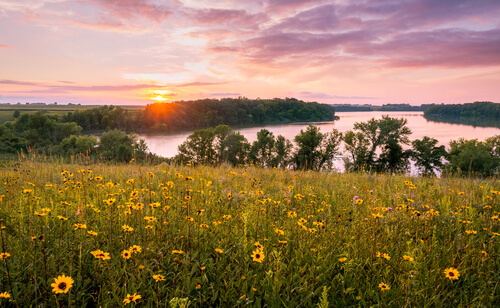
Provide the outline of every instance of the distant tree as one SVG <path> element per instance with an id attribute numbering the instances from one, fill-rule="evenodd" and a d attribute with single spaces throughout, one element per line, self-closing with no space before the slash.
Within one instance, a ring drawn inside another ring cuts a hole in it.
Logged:
<path id="1" fill-rule="evenodd" d="M 253 142 L 249 155 L 249 160 L 255 164 L 261 166 L 270 166 L 274 157 L 275 139 L 274 134 L 266 129 L 261 129 L 257 134 L 257 140 Z"/>
<path id="2" fill-rule="evenodd" d="M 94 154 L 99 143 L 96 136 L 78 136 L 72 135 L 62 140 L 62 142 L 58 146 L 58 153 L 65 155 L 73 155 L 80 154 L 89 155 Z"/>
<path id="3" fill-rule="evenodd" d="M 116 129 L 103 133 L 101 137 L 98 148 L 102 156 L 108 159 L 120 161 L 128 161 L 134 158 L 144 158 L 147 153 L 147 147 L 144 140 L 137 140 L 137 136 L 133 135 L 128 135 L 124 132 Z"/>
<path id="4" fill-rule="evenodd" d="M 368 148 L 370 144 L 368 139 L 366 139 L 364 134 L 360 132 L 354 132 L 350 130 L 344 133 L 343 137 L 344 145 L 344 149 L 347 154 L 344 158 L 344 167 L 347 172 L 352 171 L 357 171 L 365 168 L 368 161 Z"/>
<path id="5" fill-rule="evenodd" d="M 338 130 L 334 129 L 330 133 L 322 134 L 318 126 L 309 125 L 305 132 L 302 130 L 294 139 L 296 143 L 297 147 L 292 159 L 295 169 L 310 169 L 319 170 L 325 167 L 332 167 L 334 155 L 338 153 L 339 146 L 341 141 L 342 135 Z"/>
<path id="6" fill-rule="evenodd" d="M 212 164 L 229 163 L 233 165 L 242 164 L 245 162 L 250 146 L 246 138 L 238 132 L 235 132 L 226 125 L 220 125 L 215 128 L 204 129 L 194 131 L 178 148 L 178 154 L 175 160 L 183 162 L 190 162 L 206 164 Z"/>
<path id="7" fill-rule="evenodd" d="M 417 139 L 412 141 L 412 150 L 411 157 L 415 162 L 415 164 L 420 171 L 424 175 L 433 175 L 436 171 L 440 171 L 443 164 L 442 158 L 447 154 L 445 146 L 436 146 L 439 140 L 425 136 L 421 139 Z"/>
<path id="8" fill-rule="evenodd" d="M 379 172 L 384 172 L 388 171 L 393 172 L 404 171 L 408 166 L 409 151 L 403 151 L 402 144 L 410 144 L 409 136 L 412 131 L 406 126 L 407 120 L 403 118 L 392 118 L 388 116 L 383 116 L 382 119 L 377 120 L 373 118 L 367 122 L 358 122 L 354 124 L 354 129 L 363 134 L 364 139 L 368 140 L 368 151 L 366 155 L 365 166 L 369 169 Z M 363 152 L 363 147 L 366 146 L 365 142 L 361 142 L 357 145 L 362 148 L 358 151 Z M 377 158 L 377 150 L 382 153 Z"/>
<path id="9" fill-rule="evenodd" d="M 447 156 L 448 163 L 443 168 L 452 173 L 485 176 L 497 175 L 500 167 L 500 157 L 494 155 L 491 146 L 488 142 L 481 142 L 476 139 L 468 140 L 462 138 L 458 140 L 454 140 L 450 142 L 450 149 Z"/>
<path id="10" fill-rule="evenodd" d="M 274 147 L 274 151 L 275 155 L 271 161 L 271 166 L 274 167 L 285 168 L 289 165 L 291 153 L 293 146 L 290 140 L 286 139 L 283 135 L 278 135 L 275 142 Z"/>
<path id="11" fill-rule="evenodd" d="M 21 111 L 19 110 L 15 110 L 13 113 L 13 118 L 15 119 L 19 118 L 20 114 L 21 116 Z"/>

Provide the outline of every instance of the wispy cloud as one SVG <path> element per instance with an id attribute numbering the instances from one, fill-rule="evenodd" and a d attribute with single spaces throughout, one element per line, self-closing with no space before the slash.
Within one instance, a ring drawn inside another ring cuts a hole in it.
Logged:
<path id="1" fill-rule="evenodd" d="M 365 100 L 369 100 L 376 99 L 379 97 L 372 97 L 354 96 L 350 96 L 332 95 L 320 92 L 312 92 L 305 91 L 297 93 L 297 96 L 301 98 L 324 99 L 344 99 Z"/>

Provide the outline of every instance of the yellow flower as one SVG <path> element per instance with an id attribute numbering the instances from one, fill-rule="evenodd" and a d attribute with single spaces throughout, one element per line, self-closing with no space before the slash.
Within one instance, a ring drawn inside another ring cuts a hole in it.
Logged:
<path id="1" fill-rule="evenodd" d="M 377 286 L 383 291 L 385 291 L 390 289 L 390 288 L 387 284 L 383 283 L 381 283 Z"/>
<path id="2" fill-rule="evenodd" d="M 121 254 L 123 255 L 121 256 L 125 259 L 129 259 L 130 258 L 132 254 L 131 251 L 127 250 L 123 250 Z"/>
<path id="3" fill-rule="evenodd" d="M 126 298 L 123 301 L 124 304 L 127 304 L 133 301 L 135 304 L 136 302 L 136 300 L 141 298 L 141 295 L 137 295 L 135 292 L 133 295 L 127 294 Z"/>
<path id="4" fill-rule="evenodd" d="M 69 276 L 61 275 L 54 279 L 56 281 L 50 285 L 53 289 L 52 291 L 57 294 L 62 293 L 67 293 L 72 286 L 74 282 L 74 280 Z"/>
<path id="5" fill-rule="evenodd" d="M 356 203 L 357 205 L 361 205 L 363 202 L 363 200 L 361 199 L 356 199 Z"/>
<path id="6" fill-rule="evenodd" d="M 338 262 L 344 262 L 348 259 L 345 257 L 337 259 L 340 261 Z"/>
<path id="7" fill-rule="evenodd" d="M 138 253 L 142 252 L 142 248 L 141 247 L 137 245 L 134 245 L 130 247 L 129 248 L 128 250 L 132 253 Z"/>
<path id="8" fill-rule="evenodd" d="M 106 253 L 100 250 L 95 250 L 90 252 L 95 258 L 103 260 L 109 260 L 110 258 L 109 253 Z"/>
<path id="9" fill-rule="evenodd" d="M 173 249 L 172 254 L 182 254 L 185 253 L 181 250 L 174 250 Z"/>
<path id="10" fill-rule="evenodd" d="M 4 293 L 0 293 L 0 298 L 9 298 L 12 296 L 7 292 L 2 292 Z"/>
<path id="11" fill-rule="evenodd" d="M 259 243 L 260 242 L 255 242 L 254 245 L 258 250 L 263 250 L 264 246 Z"/>
<path id="12" fill-rule="evenodd" d="M 93 179 L 96 181 L 102 181 L 103 179 L 103 177 L 102 176 L 98 176 Z"/>
<path id="13" fill-rule="evenodd" d="M 414 261 L 414 258 L 406 255 L 404 255 L 403 258 L 404 260 L 412 262 Z"/>
<path id="14" fill-rule="evenodd" d="M 67 220 L 69 219 L 63 216 L 57 216 L 58 219 L 63 220 Z"/>
<path id="15" fill-rule="evenodd" d="M 88 234 L 93 236 L 97 236 L 99 234 L 97 232 L 91 231 L 87 231 Z"/>
<path id="16" fill-rule="evenodd" d="M 222 254 L 223 252 L 223 250 L 218 248 L 217 249 L 216 247 L 215 252 Z"/>
<path id="17" fill-rule="evenodd" d="M 5 259 L 10 256 L 11 256 L 9 253 L 5 252 L 1 253 L 0 254 L 0 259 Z"/>
<path id="18" fill-rule="evenodd" d="M 201 284 L 197 284 L 196 287 L 196 289 L 201 289 Z"/>
<path id="19" fill-rule="evenodd" d="M 157 282 L 161 281 L 165 281 L 165 277 L 162 275 L 153 275 L 153 279 Z"/>
<path id="20" fill-rule="evenodd" d="M 132 232 L 134 229 L 131 227 L 125 224 L 125 225 L 122 226 L 122 228 L 124 232 Z"/>
<path id="21" fill-rule="evenodd" d="M 465 233 L 468 234 L 477 234 L 477 231 L 471 230 L 466 230 Z"/>
<path id="22" fill-rule="evenodd" d="M 262 263 L 263 259 L 264 261 L 265 256 L 263 252 L 261 250 L 257 249 L 258 250 L 253 251 L 252 257 L 254 262 Z"/>
<path id="23" fill-rule="evenodd" d="M 74 230 L 81 229 L 85 229 L 87 228 L 86 224 L 83 224 L 78 223 L 74 224 Z"/>
<path id="24" fill-rule="evenodd" d="M 450 279 L 451 280 L 455 280 L 459 279 L 460 275 L 457 269 L 451 267 L 444 270 L 445 277 Z"/>

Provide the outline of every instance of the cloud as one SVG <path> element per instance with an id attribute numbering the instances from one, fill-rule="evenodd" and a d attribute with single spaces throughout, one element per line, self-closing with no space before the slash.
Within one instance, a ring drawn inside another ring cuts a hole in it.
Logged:
<path id="1" fill-rule="evenodd" d="M 304 98 L 325 99 L 360 99 L 362 100 L 367 99 L 378 99 L 377 97 L 373 97 L 353 96 L 348 96 L 330 95 L 325 93 L 319 92 L 313 92 L 303 91 L 305 92 L 301 92 L 297 93 L 298 97 Z"/>
<path id="2" fill-rule="evenodd" d="M 236 96 L 242 96 L 242 94 L 240 93 L 234 93 L 229 92 L 225 93 L 210 93 L 209 96 L 217 97 L 221 97 Z"/>
<path id="3" fill-rule="evenodd" d="M 172 11 L 171 8 L 164 4 L 160 5 L 150 4 L 150 1 L 144 0 L 94 0 L 91 2 L 99 5 L 109 11 L 110 14 L 116 17 L 122 18 L 126 20 L 132 20 L 140 17 L 160 23 L 172 15 Z M 171 3 L 166 0 L 167 5 Z"/>
<path id="4" fill-rule="evenodd" d="M 248 13 L 246 10 L 240 9 L 216 9 L 212 8 L 198 9 L 193 9 L 187 9 L 186 15 L 192 20 L 198 24 L 207 25 L 227 25 L 229 24 L 239 26 L 250 26 L 253 28 L 258 28 L 259 23 L 265 22 L 268 18 L 265 14 L 261 13 L 255 14 Z"/>
<path id="5" fill-rule="evenodd" d="M 189 87 L 202 86 L 206 86 L 219 85 L 226 84 L 221 82 L 216 83 L 210 82 L 189 82 L 191 83 L 187 83 L 175 85 L 175 87 Z"/>
<path id="6" fill-rule="evenodd" d="M 11 48 L 11 46 L 7 45 L 0 44 L 0 48 Z"/>

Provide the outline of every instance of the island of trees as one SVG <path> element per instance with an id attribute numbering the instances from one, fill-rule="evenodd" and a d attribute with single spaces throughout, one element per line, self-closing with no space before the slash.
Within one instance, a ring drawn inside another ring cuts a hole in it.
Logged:
<path id="1" fill-rule="evenodd" d="M 500 127 L 500 104 L 491 102 L 474 102 L 474 103 L 443 105 L 435 105 L 428 108 L 424 111 L 424 117 L 428 120 L 438 122 L 461 124 L 484 127 Z"/>

